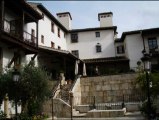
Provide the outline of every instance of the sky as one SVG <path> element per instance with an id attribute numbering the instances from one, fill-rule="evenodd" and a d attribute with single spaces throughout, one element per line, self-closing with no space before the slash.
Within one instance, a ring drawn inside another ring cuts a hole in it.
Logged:
<path id="1" fill-rule="evenodd" d="M 56 17 L 56 13 L 63 12 L 70 12 L 72 17 L 72 29 L 91 28 L 100 26 L 100 24 L 98 20 L 98 13 L 105 12 L 113 12 L 113 25 L 117 27 L 118 37 L 120 37 L 122 33 L 123 32 L 141 29 L 154 28 L 159 27 L 159 1 L 35 1 L 41 3 Z"/>

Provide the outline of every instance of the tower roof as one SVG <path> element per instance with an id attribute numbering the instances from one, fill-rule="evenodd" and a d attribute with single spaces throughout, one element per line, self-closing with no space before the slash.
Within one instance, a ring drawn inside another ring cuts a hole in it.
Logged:
<path id="1" fill-rule="evenodd" d="M 110 14 L 114 15 L 113 14 L 112 12 L 105 12 L 101 13 L 98 13 L 98 19 L 100 22 L 100 15 L 105 15 Z"/>
<path id="2" fill-rule="evenodd" d="M 59 15 L 68 14 L 69 15 L 71 20 L 72 20 L 72 18 L 70 12 L 63 12 L 55 14 L 58 16 Z"/>

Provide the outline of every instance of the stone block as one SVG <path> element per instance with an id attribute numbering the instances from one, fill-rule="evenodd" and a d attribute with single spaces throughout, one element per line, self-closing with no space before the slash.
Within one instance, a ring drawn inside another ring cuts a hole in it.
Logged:
<path id="1" fill-rule="evenodd" d="M 101 112 L 101 117 L 103 118 L 111 116 L 109 115 L 109 111 L 105 111 L 107 112 Z"/>
<path id="2" fill-rule="evenodd" d="M 114 90 L 119 90 L 119 84 L 116 84 L 112 85 L 111 89 Z"/>
<path id="3" fill-rule="evenodd" d="M 88 92 L 89 90 L 89 86 L 85 86 L 85 91 Z"/>
<path id="4" fill-rule="evenodd" d="M 96 85 L 96 91 L 100 91 L 102 88 L 102 86 L 100 85 Z"/>
<path id="5" fill-rule="evenodd" d="M 111 85 L 103 85 L 102 88 L 102 90 L 111 90 Z"/>
<path id="6" fill-rule="evenodd" d="M 126 89 L 128 89 L 128 83 L 123 83 L 121 87 L 123 90 Z"/>

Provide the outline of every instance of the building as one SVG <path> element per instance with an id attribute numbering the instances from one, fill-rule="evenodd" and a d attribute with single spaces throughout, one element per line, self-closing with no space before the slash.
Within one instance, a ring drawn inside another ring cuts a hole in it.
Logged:
<path id="1" fill-rule="evenodd" d="M 130 60 L 129 63 L 130 69 L 136 70 L 137 66 L 137 62 L 140 61 L 143 56 L 143 52 L 145 52 L 151 54 L 151 63 L 152 69 L 159 69 L 159 51 L 158 47 L 159 43 L 159 28 L 150 28 L 152 29 L 147 29 L 139 30 L 124 32 L 123 33 L 121 37 L 118 42 L 120 42 L 123 46 L 124 44 L 125 56 Z"/>
<path id="2" fill-rule="evenodd" d="M 98 19 L 100 22 L 100 27 L 92 28 L 76 29 L 72 29 L 71 24 L 72 20 L 72 16 L 69 12 L 57 13 L 57 20 L 42 4 L 38 3 L 29 3 L 31 6 L 43 15 L 43 19 L 39 21 L 39 53 L 38 58 L 47 58 L 48 60 L 48 57 L 43 57 L 42 52 L 40 55 L 40 51 L 46 48 L 51 48 L 51 50 L 55 50 L 60 52 L 62 50 L 68 51 L 72 56 L 72 54 L 75 56 L 85 62 L 87 70 L 87 75 L 90 76 L 88 75 L 106 74 L 110 71 L 117 71 L 119 72 L 128 71 L 129 67 L 129 60 L 120 54 L 116 53 L 114 41 L 115 41 L 117 34 L 117 27 L 113 25 L 113 19 L 112 21 L 113 13 L 111 12 L 99 13 L 98 15 Z M 52 65 L 54 64 L 46 64 L 45 60 L 40 59 L 42 60 L 36 60 L 42 65 L 41 63 L 44 63 L 43 66 L 51 67 L 47 69 L 52 73 L 56 73 L 58 68 L 62 69 L 58 66 L 57 67 L 57 62 L 55 66 Z M 50 61 L 60 61 L 61 59 L 54 60 L 58 57 L 52 57 Z M 29 25 L 30 29 L 35 27 L 35 25 L 31 24 Z M 69 74 L 73 72 L 74 68 L 72 66 L 71 70 L 65 70 L 68 71 L 73 71 L 67 74 Z M 82 74 L 82 69 L 80 69 L 78 74 Z M 81 63 L 79 68 L 83 68 Z M 66 68 L 70 68 L 65 66 Z M 68 64 L 70 60 L 69 59 Z M 67 61 L 66 64 L 67 66 Z"/>
<path id="3" fill-rule="evenodd" d="M 42 18 L 41 14 L 40 14 L 30 6 L 23 0 L 13 0 L 15 1 L 7 0 L 1 0 L 0 3 L 0 71 L 5 73 L 5 69 L 8 68 L 14 67 L 14 68 L 19 70 L 22 65 L 29 63 L 29 62 L 26 58 L 27 55 L 33 54 L 33 55 L 38 53 L 38 38 L 37 38 L 39 30 L 38 29 L 38 23 L 39 19 L 43 19 Z M 27 25 L 31 23 L 35 24 L 36 27 L 33 29 L 29 29 L 28 30 Z M 11 109 L 10 112 L 12 114 L 15 112 Z M 10 105 L 9 103 L 10 109 L 11 107 L 11 103 Z"/>
<path id="4" fill-rule="evenodd" d="M 42 18 L 42 16 L 25 2 L 26 1 L 20 0 L 12 1 L 6 0 L 2 0 L 0 6 L 1 4 L 0 10 L 1 8 L 0 19 L 0 28 L 1 26 L 0 33 L 0 66 L 1 70 L 7 68 L 5 67 L 10 67 L 14 65 L 20 67 L 21 64 L 25 64 L 27 62 L 25 58 L 26 56 L 27 55 L 32 54 L 36 54 L 38 51 L 38 37 L 37 39 L 38 33 L 38 20 Z M 36 25 L 35 29 L 27 29 L 27 25 L 30 23 L 34 23 Z"/>
<path id="5" fill-rule="evenodd" d="M 59 74 L 60 72 L 64 72 L 65 74 L 66 80 L 70 80 L 68 79 L 74 80 L 75 76 L 75 67 L 77 62 L 75 61 L 79 61 L 79 70 L 80 73 L 82 66 L 82 62 L 79 58 L 75 56 L 70 52 L 68 50 L 66 40 L 68 32 L 68 30 L 67 26 L 64 26 L 62 22 L 58 21 L 43 5 L 39 3 L 28 3 L 43 16 L 43 19 L 39 20 L 39 37 L 38 35 L 39 40 L 38 44 L 39 48 L 38 56 L 35 58 L 37 63 L 37 65 L 41 66 L 42 67 L 52 75 L 52 79 L 58 79 Z M 28 26 L 29 29 L 32 29 L 36 27 L 35 24 L 31 23 Z M 60 12 L 58 15 L 59 15 L 60 18 Z"/>

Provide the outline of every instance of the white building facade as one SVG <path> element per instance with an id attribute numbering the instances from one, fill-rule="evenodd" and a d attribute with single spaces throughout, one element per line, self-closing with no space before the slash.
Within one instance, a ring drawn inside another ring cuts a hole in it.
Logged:
<path id="1" fill-rule="evenodd" d="M 125 48 L 125 55 L 130 61 L 129 63 L 130 69 L 136 70 L 137 66 L 137 62 L 140 61 L 141 63 L 141 57 L 142 59 L 143 55 L 144 52 L 150 54 L 151 56 L 151 63 L 152 69 L 159 69 L 159 51 L 158 47 L 159 45 L 159 28 L 152 28 L 150 29 L 138 30 L 134 31 L 124 32 L 122 35 L 121 40 L 120 40 L 123 44 Z"/>

